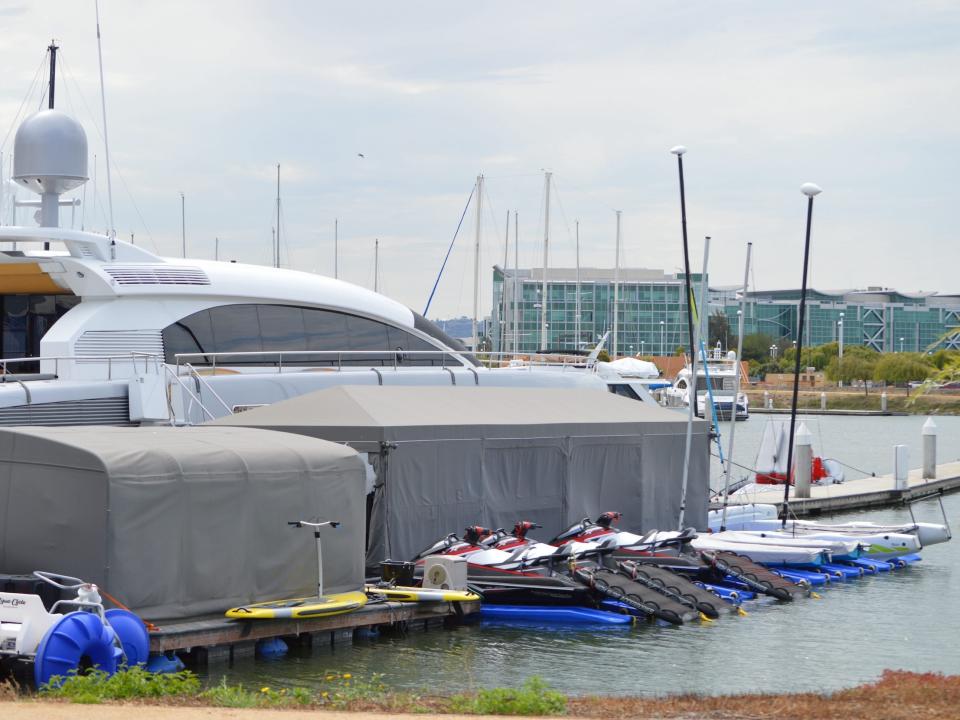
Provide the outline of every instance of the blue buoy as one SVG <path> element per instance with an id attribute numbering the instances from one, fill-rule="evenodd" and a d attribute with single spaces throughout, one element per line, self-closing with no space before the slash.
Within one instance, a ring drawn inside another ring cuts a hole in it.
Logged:
<path id="1" fill-rule="evenodd" d="M 825 571 L 832 573 L 836 577 L 844 579 L 855 579 L 860 577 L 865 573 L 862 567 L 850 567 L 846 565 L 831 563 L 824 563 L 820 566 Z"/>
<path id="2" fill-rule="evenodd" d="M 788 570 L 780 568 L 774 571 L 785 579 L 795 582 L 806 581 L 815 586 L 827 585 L 830 581 L 830 577 L 822 573 L 810 571 L 805 571 L 792 568 Z"/>
<path id="3" fill-rule="evenodd" d="M 149 634 L 143 621 L 135 614 L 130 611 L 122 609 L 110 609 L 105 612 L 106 619 L 115 632 L 122 645 L 127 666 L 132 667 L 145 663 L 149 656 Z"/>
<path id="4" fill-rule="evenodd" d="M 732 588 L 709 583 L 699 582 L 698 585 L 711 592 L 717 595 L 721 598 L 733 604 L 738 604 L 742 601 L 755 599 L 756 593 L 748 589 Z"/>
<path id="5" fill-rule="evenodd" d="M 179 672 L 185 668 L 183 661 L 175 654 L 171 652 L 166 654 L 159 654 L 151 655 L 147 661 L 146 668 L 149 672 L 160 674 Z"/>
<path id="6" fill-rule="evenodd" d="M 849 562 L 854 565 L 865 568 L 871 568 L 873 572 L 889 572 L 892 568 L 891 563 L 885 561 L 865 558 L 860 558 Z"/>
<path id="7" fill-rule="evenodd" d="M 111 675 L 116 673 L 123 651 L 113 643 L 117 635 L 112 628 L 104 624 L 97 614 L 78 611 L 67 614 L 48 629 L 38 648 L 34 665 L 34 678 L 38 689 L 47 684 L 53 676 L 67 677 L 70 673 L 79 671 L 82 662 L 86 659 L 90 665 Z"/>
<path id="8" fill-rule="evenodd" d="M 258 641 L 256 645 L 256 653 L 262 657 L 279 657 L 285 655 L 288 651 L 288 646 L 280 637 L 269 638 Z"/>
<path id="9" fill-rule="evenodd" d="M 494 605 L 484 604 L 481 608 L 481 617 L 488 620 L 566 624 L 598 624 L 617 625 L 629 624 L 634 621 L 631 616 L 615 612 L 610 612 L 589 608 L 573 606 L 526 606 Z"/>

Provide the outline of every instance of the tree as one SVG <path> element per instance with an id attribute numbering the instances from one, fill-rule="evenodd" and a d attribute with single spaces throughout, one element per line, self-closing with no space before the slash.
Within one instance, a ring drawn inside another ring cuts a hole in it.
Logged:
<path id="1" fill-rule="evenodd" d="M 597 357 L 597 361 L 604 362 L 610 362 L 610 357 L 608 351 L 604 349 L 598 353 Z"/>
<path id="2" fill-rule="evenodd" d="M 747 360 L 755 360 L 761 363 L 766 363 L 770 356 L 770 346 L 775 343 L 773 337 L 763 333 L 744 335 L 743 346 L 742 359 Z"/>
<path id="3" fill-rule="evenodd" d="M 924 380 L 935 371 L 934 366 L 924 361 L 921 356 L 913 353 L 885 353 L 877 361 L 874 368 L 873 379 L 891 384 L 905 383 Z"/>
<path id="4" fill-rule="evenodd" d="M 735 334 L 731 336 L 729 322 L 727 315 L 722 312 L 716 312 L 708 317 L 708 347 L 715 347 L 719 341 L 721 346 L 728 349 L 732 346 L 736 346 L 737 342 L 737 338 Z"/>
<path id="5" fill-rule="evenodd" d="M 867 381 L 873 378 L 876 360 L 862 354 L 857 353 L 845 356 L 842 361 L 837 357 L 832 359 L 826 368 L 826 377 L 833 382 L 840 381 L 848 383 L 858 380 L 864 381 L 865 394 L 868 393 Z"/>

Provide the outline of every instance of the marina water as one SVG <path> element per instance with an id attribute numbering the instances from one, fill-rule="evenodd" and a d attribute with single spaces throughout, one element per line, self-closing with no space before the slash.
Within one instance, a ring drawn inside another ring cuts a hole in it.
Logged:
<path id="1" fill-rule="evenodd" d="M 790 604 L 761 601 L 746 603 L 747 617 L 728 616 L 714 622 L 680 627 L 645 626 L 586 629 L 470 624 L 452 630 L 414 629 L 404 636 L 381 637 L 330 648 L 295 650 L 281 660 L 244 659 L 229 667 L 210 667 L 209 680 L 216 682 L 221 676 L 254 687 L 319 687 L 327 670 L 353 673 L 356 678 L 382 672 L 384 684 L 392 688 L 439 693 L 518 685 L 535 674 L 566 693 L 654 695 L 689 692 L 720 694 L 754 692 L 831 691 L 876 679 L 885 668 L 960 674 L 960 645 L 956 628 L 956 599 L 960 594 L 960 539 L 924 550 L 922 562 L 898 572 L 835 584 L 821 592 L 821 599 L 806 599 Z M 920 466 L 922 417 L 803 416 L 814 438 L 814 452 L 881 475 L 892 471 L 893 444 L 908 444 L 912 467 Z M 751 466 L 767 418 L 756 415 L 737 426 L 735 461 Z M 960 460 L 960 417 L 935 418 L 939 431 L 938 462 Z M 910 521 L 907 508 L 893 508 L 832 516 L 831 520 L 869 519 L 881 523 Z M 914 505 L 916 520 L 943 522 L 936 500 Z M 960 531 L 960 493 L 943 499 L 954 532 Z M 714 463 L 712 484 L 721 482 L 719 465 Z M 848 480 L 863 476 L 847 469 Z"/>

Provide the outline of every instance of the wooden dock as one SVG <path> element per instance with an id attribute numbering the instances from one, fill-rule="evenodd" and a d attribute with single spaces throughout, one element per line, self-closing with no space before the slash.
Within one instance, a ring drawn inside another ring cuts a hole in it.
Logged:
<path id="1" fill-rule="evenodd" d="M 924 480 L 920 469 L 911 470 L 908 476 L 906 489 L 898 490 L 892 474 L 853 480 L 842 483 L 822 486 L 811 485 L 810 498 L 794 498 L 795 488 L 790 489 L 790 515 L 804 516 L 896 505 L 927 497 L 960 489 L 960 462 L 938 465 L 936 479 Z M 729 506 L 754 503 L 776 505 L 779 511 L 783 504 L 783 486 L 777 485 L 767 490 L 730 495 Z M 711 509 L 720 509 L 719 503 L 711 505 Z"/>
<path id="2" fill-rule="evenodd" d="M 411 627 L 449 624 L 459 622 L 464 616 L 479 612 L 480 603 L 422 603 L 370 602 L 362 608 L 351 612 L 323 618 L 278 620 L 238 620 L 217 616 L 164 624 L 150 634 L 150 654 L 174 652 L 191 665 L 203 665 L 216 661 L 230 662 L 237 657 L 253 655 L 258 641 L 276 638 L 300 645 L 333 645 L 352 642 L 355 633 L 383 627 L 405 630 Z"/>

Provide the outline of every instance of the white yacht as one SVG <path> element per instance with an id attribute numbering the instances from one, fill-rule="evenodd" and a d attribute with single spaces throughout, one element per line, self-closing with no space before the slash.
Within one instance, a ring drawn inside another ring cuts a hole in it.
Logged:
<path id="1" fill-rule="evenodd" d="M 83 128 L 64 113 L 47 109 L 26 119 L 16 134 L 14 180 L 42 195 L 41 227 L 0 227 L 0 424 L 118 424 L 160 422 L 193 423 L 338 384 L 541 386 L 579 386 L 607 390 L 605 382 L 594 374 L 542 372 L 529 368 L 491 370 L 483 367 L 434 324 L 399 303 L 349 283 L 309 273 L 227 262 L 164 258 L 116 238 L 58 227 L 59 196 L 87 180 L 87 145 Z"/>
<path id="2" fill-rule="evenodd" d="M 696 383 L 692 381 L 689 363 L 679 372 L 672 387 L 665 390 L 663 395 L 665 405 L 673 407 L 688 407 L 694 386 L 696 395 L 696 416 L 706 418 L 706 411 L 712 396 L 713 411 L 718 418 L 728 420 L 735 414 L 735 420 L 746 420 L 749 416 L 749 403 L 745 393 L 739 392 L 734 396 L 737 375 L 741 372 L 741 365 L 737 360 L 735 351 L 730 351 L 724 354 L 719 344 L 709 352 L 705 360 L 701 354 L 697 367 Z"/>

